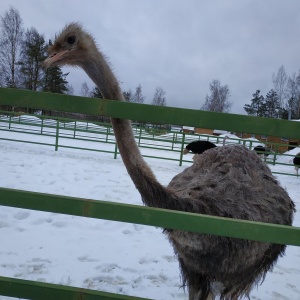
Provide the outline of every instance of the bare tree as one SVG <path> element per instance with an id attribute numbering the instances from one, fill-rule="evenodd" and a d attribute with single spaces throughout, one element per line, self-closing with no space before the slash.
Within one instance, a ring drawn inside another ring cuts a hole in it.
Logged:
<path id="1" fill-rule="evenodd" d="M 72 85 L 68 83 L 66 85 L 67 89 L 66 94 L 70 95 L 74 95 L 74 89 Z"/>
<path id="2" fill-rule="evenodd" d="M 18 83 L 18 75 L 19 69 L 18 62 L 22 40 L 23 32 L 22 24 L 22 20 L 18 11 L 14 8 L 10 7 L 9 11 L 5 11 L 4 17 L 1 17 L 1 26 L 0 49 L 0 68 L 2 75 L 5 78 L 6 86 L 13 87 L 17 87 Z"/>
<path id="3" fill-rule="evenodd" d="M 233 103 L 228 100 L 230 96 L 230 91 L 228 85 L 226 85 L 222 86 L 219 80 L 214 79 L 210 82 L 209 87 L 211 94 L 206 96 L 206 99 L 204 104 L 202 105 L 201 109 L 204 110 L 216 112 L 229 112 L 230 109 Z"/>
<path id="4" fill-rule="evenodd" d="M 286 99 L 286 91 L 287 77 L 284 66 L 282 65 L 278 70 L 277 74 L 273 73 L 272 78 L 273 83 L 274 85 L 274 89 L 278 96 L 279 104 L 281 108 L 283 108 L 285 99 Z"/>
<path id="5" fill-rule="evenodd" d="M 293 119 L 299 119 L 300 117 L 300 70 L 297 76 L 295 72 L 291 77 L 288 78 L 287 82 L 286 91 L 286 95 L 287 99 L 286 108 L 290 113 L 290 117 Z"/>
<path id="6" fill-rule="evenodd" d="M 91 97 L 92 92 L 91 92 L 89 87 L 88 86 L 86 82 L 84 82 L 84 84 L 83 82 L 81 86 L 80 95 L 81 95 L 85 97 Z"/>
<path id="7" fill-rule="evenodd" d="M 140 83 L 136 88 L 135 94 L 134 94 L 132 98 L 132 102 L 139 103 L 144 103 L 144 100 L 145 98 L 142 93 L 142 88 Z"/>
<path id="8" fill-rule="evenodd" d="M 296 73 L 292 73 L 294 74 L 292 76 L 288 78 L 286 86 L 286 95 L 287 99 L 294 98 L 296 98 L 300 91 L 300 81 L 298 82 L 297 78 Z"/>
<path id="9" fill-rule="evenodd" d="M 165 92 L 161 87 L 157 87 L 155 91 L 152 103 L 153 105 L 162 106 L 166 106 Z"/>

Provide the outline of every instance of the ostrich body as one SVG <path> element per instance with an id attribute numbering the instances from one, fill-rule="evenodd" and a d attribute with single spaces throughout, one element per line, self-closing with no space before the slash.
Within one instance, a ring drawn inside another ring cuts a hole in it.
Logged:
<path id="1" fill-rule="evenodd" d="M 255 153 L 242 146 L 232 146 L 216 147 L 197 156 L 192 166 L 173 178 L 169 185 L 165 187 L 158 182 L 153 173 L 142 157 L 137 146 L 129 120 L 115 119 L 111 118 L 112 124 L 121 156 L 131 178 L 141 195 L 143 203 L 148 206 L 190 212 L 280 224 L 291 225 L 294 208 L 294 204 L 285 191 L 273 177 L 268 167 L 264 165 Z M 263 279 L 266 273 L 274 264 L 279 256 L 284 254 L 285 245 L 274 244 L 238 239 L 193 233 L 179 230 L 164 229 L 178 258 L 183 280 L 183 285 L 188 287 L 190 300 L 203 300 L 209 297 L 218 297 L 222 299 L 237 299 L 248 295 L 253 285 Z M 45 67 L 60 65 L 68 65 L 81 67 L 98 87 L 102 94 L 103 98 L 109 99 L 124 100 L 120 87 L 115 77 L 103 55 L 97 48 L 92 37 L 77 24 L 73 23 L 65 27 L 49 50 L 49 56 L 44 63 Z"/>
<path id="2" fill-rule="evenodd" d="M 212 148 L 216 147 L 216 145 L 209 141 L 205 141 L 197 140 L 199 141 L 194 141 L 188 144 L 185 148 L 183 152 L 183 154 L 187 154 L 187 153 L 191 152 L 194 154 L 201 154 L 205 151 Z"/>
<path id="3" fill-rule="evenodd" d="M 297 154 L 296 155 L 293 160 L 293 164 L 294 164 L 297 176 L 299 176 L 300 160 L 300 152 Z"/>

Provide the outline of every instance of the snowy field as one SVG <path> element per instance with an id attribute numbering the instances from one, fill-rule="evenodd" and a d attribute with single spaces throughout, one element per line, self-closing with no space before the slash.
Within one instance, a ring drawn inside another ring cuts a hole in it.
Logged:
<path id="1" fill-rule="evenodd" d="M 74 286 L 160 300 L 189 298 L 182 289 L 178 265 L 171 246 L 159 228 L 103 220 L 99 220 L 6 207 L 0 206 L 0 275 L 10 277 Z M 0 141 L 0 187 L 117 202 L 142 205 L 139 194 L 136 190 L 127 173 L 120 157 L 114 160 L 112 154 L 61 148 L 56 153 L 53 147 L 4 141 Z M 263 284 L 254 289 L 251 295 L 251 299 L 269 300 L 273 299 L 300 300 L 300 247 L 287 246 L 286 257 L 281 258 L 273 271 L 268 274 Z M 191 164 L 186 162 L 182 168 L 176 162 L 146 158 L 161 183 L 167 185 L 171 178 Z M 294 226 L 300 227 L 300 217 L 299 208 L 300 202 L 299 191 L 300 177 L 277 175 L 278 179 L 294 201 L 298 209 L 294 221 Z M 18 133 L 0 131 L 0 137 L 23 139 L 49 139 L 49 143 L 54 141 L 52 137 L 40 137 Z M 272 171 L 294 173 L 292 166 L 277 165 L 271 167 Z M 75 141 L 79 146 L 88 147 L 88 142 Z M 143 148 L 142 153 L 151 155 L 153 150 Z M 291 162 L 291 157 L 281 157 L 282 162 Z M 288 153 L 295 156 L 297 148 Z M 101 148 L 112 147 L 109 145 L 101 144 Z M 168 157 L 179 155 L 167 152 Z M 1 300 L 13 299 L 0 296 Z"/>

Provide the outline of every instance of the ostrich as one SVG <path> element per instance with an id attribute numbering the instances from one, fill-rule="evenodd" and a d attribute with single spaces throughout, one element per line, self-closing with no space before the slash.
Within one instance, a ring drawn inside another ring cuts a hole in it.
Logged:
<path id="1" fill-rule="evenodd" d="M 197 140 L 199 141 L 194 141 L 188 144 L 183 151 L 183 154 L 187 154 L 187 153 L 191 152 L 194 154 L 201 154 L 205 151 L 212 148 L 216 147 L 217 146 L 213 143 L 209 141 L 205 141 Z"/>
<path id="2" fill-rule="evenodd" d="M 261 145 L 259 145 L 255 147 L 254 148 L 253 150 L 260 156 L 262 156 L 263 155 L 265 159 L 269 156 L 269 153 L 268 153 L 270 149 L 267 148 Z"/>
<path id="3" fill-rule="evenodd" d="M 186 154 L 190 152 L 190 151 L 194 154 L 196 154 L 193 156 L 193 160 L 195 159 L 195 155 L 197 154 L 201 154 L 205 151 L 212 148 L 216 147 L 217 146 L 213 143 L 209 141 L 205 141 L 197 140 L 199 141 L 194 141 L 188 144 L 183 151 L 183 154 Z"/>
<path id="4" fill-rule="evenodd" d="M 129 175 L 141 195 L 143 203 L 148 206 L 188 212 L 287 225 L 291 225 L 294 211 L 294 203 L 272 175 L 270 170 L 258 157 L 255 153 L 241 145 L 216 147 L 197 156 L 192 165 L 173 178 L 167 187 L 160 184 L 150 168 L 143 159 L 135 141 L 130 121 L 116 118 L 111 119 L 119 150 Z M 165 229 L 164 231 L 173 247 L 179 262 L 183 283 L 183 287 L 187 287 L 190 300 L 202 300 L 210 298 L 229 299 L 239 299 L 249 294 L 253 286 L 262 281 L 267 273 L 275 264 L 279 256 L 283 255 L 286 247 L 283 245 L 187 232 L 179 230 Z M 91 35 L 75 22 L 67 25 L 57 37 L 54 43 L 48 50 L 49 56 L 44 62 L 44 67 L 49 67 L 67 65 L 81 67 L 94 82 L 102 93 L 103 98 L 107 99 L 124 100 L 119 84 L 104 56 L 98 49 Z"/>
<path id="5" fill-rule="evenodd" d="M 297 175 L 298 176 L 300 165 L 300 152 L 297 154 L 296 155 L 293 160 L 293 164 L 294 164 Z"/>

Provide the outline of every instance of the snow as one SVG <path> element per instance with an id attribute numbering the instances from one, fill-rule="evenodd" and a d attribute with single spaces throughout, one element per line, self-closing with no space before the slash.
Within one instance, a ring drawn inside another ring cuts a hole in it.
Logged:
<path id="1" fill-rule="evenodd" d="M 93 219 L 0 206 L 0 275 L 4 276 L 80 287 L 154 299 L 187 299 L 188 295 L 182 290 L 177 259 L 174 256 L 172 248 L 160 228 L 110 221 Z M 129 177 L 120 157 L 113 159 L 114 154 L 61 148 L 56 153 L 53 147 L 0 140 L 0 187 L 39 192 L 141 205 L 140 196 Z M 250 299 L 262 300 L 275 299 L 300 299 L 300 247 L 288 246 L 285 256 L 279 260 L 273 271 L 269 272 L 263 284 L 254 289 Z M 191 163 L 185 162 L 183 167 L 177 166 L 179 162 L 146 158 L 160 182 L 166 185 L 174 175 L 180 172 Z M 281 175 L 276 175 L 278 179 L 298 207 L 300 200 L 298 193 L 300 177 Z M 37 136 L 26 134 L 0 131 L 0 138 L 23 139 L 53 143 L 53 137 Z M 270 165 L 273 172 L 294 173 L 293 167 L 286 165 Z M 92 142 L 73 140 L 68 142 L 87 149 Z M 143 154 L 157 156 L 157 151 L 150 149 L 142 149 Z M 290 163 L 293 156 L 284 156 L 277 159 L 284 163 Z M 293 226 L 300 226 L 300 215 L 297 211 Z M 111 145 L 101 144 L 102 149 L 112 149 Z M 294 149 L 287 154 L 295 155 L 300 149 Z M 168 151 L 167 157 L 179 156 Z M 12 298 L 0 296 L 0 300 L 7 300 Z"/>

